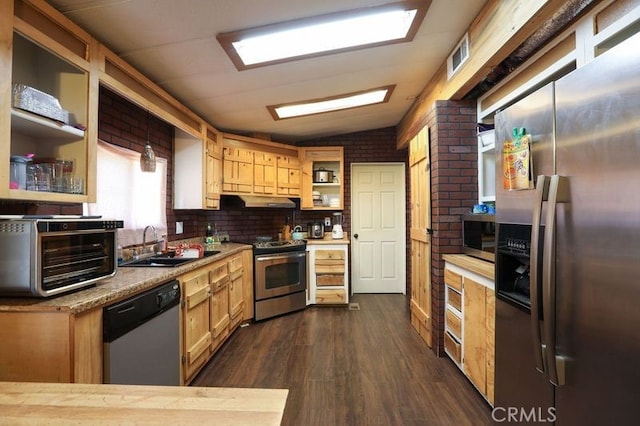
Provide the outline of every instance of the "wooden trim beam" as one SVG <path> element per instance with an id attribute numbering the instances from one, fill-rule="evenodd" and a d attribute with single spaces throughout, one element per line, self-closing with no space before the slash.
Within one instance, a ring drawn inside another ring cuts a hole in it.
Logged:
<path id="1" fill-rule="evenodd" d="M 459 100 L 481 81 L 544 23 L 554 15 L 564 4 L 564 0 L 512 0 L 507 2 L 499 0 L 489 0 L 483 9 L 469 27 L 470 58 L 451 79 L 447 80 L 446 61 L 423 90 L 397 127 L 397 149 L 404 148 L 420 129 L 419 124 L 422 120 L 422 116 L 426 114 L 437 100 Z"/>

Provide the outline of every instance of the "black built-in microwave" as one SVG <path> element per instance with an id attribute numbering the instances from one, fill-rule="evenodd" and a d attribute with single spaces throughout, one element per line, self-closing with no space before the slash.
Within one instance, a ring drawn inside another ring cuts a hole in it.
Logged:
<path id="1" fill-rule="evenodd" d="M 489 214 L 468 214 L 463 216 L 462 221 L 463 246 L 462 252 L 486 260 L 495 261 L 496 236 L 495 227 L 495 215 Z"/>

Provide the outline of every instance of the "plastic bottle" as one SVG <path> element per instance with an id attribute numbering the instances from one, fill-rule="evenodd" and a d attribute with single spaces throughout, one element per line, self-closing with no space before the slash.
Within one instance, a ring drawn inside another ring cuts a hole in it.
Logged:
<path id="1" fill-rule="evenodd" d="M 212 224 L 208 223 L 206 228 L 206 232 L 205 243 L 208 244 L 213 244 L 214 242 L 213 234 L 213 230 L 211 225 Z"/>

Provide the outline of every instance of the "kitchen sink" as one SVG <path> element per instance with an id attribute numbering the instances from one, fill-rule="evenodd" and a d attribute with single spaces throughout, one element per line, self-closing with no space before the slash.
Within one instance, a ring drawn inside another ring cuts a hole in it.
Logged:
<path id="1" fill-rule="evenodd" d="M 174 267 L 192 262 L 197 260 L 200 258 L 194 258 L 172 257 L 169 255 L 158 255 L 155 256 L 129 261 L 118 266 L 121 267 Z M 211 256 L 220 253 L 220 251 L 205 251 L 203 257 Z"/>

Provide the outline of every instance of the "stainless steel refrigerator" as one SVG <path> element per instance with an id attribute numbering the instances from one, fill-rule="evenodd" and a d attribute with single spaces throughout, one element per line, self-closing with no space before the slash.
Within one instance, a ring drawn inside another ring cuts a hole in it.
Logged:
<path id="1" fill-rule="evenodd" d="M 513 140 L 513 130 L 522 128 L 531 136 L 532 182 L 530 189 L 506 190 L 501 179 L 497 179 L 496 198 L 497 243 L 496 262 L 496 305 L 495 416 L 497 421 L 527 423 L 554 422 L 559 425 L 636 424 L 640 406 L 640 54 L 639 33 L 564 77 L 542 88 L 496 115 L 496 176 L 503 176 L 503 141 Z"/>

